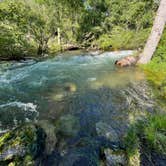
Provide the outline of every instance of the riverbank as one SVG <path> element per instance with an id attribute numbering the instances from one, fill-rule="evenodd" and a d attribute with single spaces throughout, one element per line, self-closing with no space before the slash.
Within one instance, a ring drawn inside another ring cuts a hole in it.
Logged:
<path id="1" fill-rule="evenodd" d="M 162 38 L 154 55 L 153 58 L 149 64 L 140 66 L 144 71 L 147 79 L 151 87 L 153 88 L 153 92 L 157 102 L 161 109 L 161 110 L 156 109 L 156 111 L 151 115 L 147 115 L 143 121 L 137 122 L 132 126 L 126 138 L 126 142 L 128 147 L 127 151 L 129 158 L 132 157 L 137 156 L 137 158 L 141 156 L 143 165 L 165 165 L 166 161 L 166 134 L 165 136 L 166 130 L 166 106 L 165 102 L 166 98 L 166 48 L 165 44 L 166 42 L 166 30 L 165 30 L 162 36 Z M 139 151 L 139 156 L 138 154 Z"/>

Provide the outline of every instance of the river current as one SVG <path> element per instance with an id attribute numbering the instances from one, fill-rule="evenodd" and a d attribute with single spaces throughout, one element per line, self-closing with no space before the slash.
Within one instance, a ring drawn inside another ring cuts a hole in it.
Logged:
<path id="1" fill-rule="evenodd" d="M 98 147 L 106 143 L 110 136 L 109 133 L 110 131 L 114 133 L 117 140 L 121 140 L 130 124 L 136 119 L 144 116 L 146 112 L 151 112 L 154 108 L 153 96 L 150 88 L 147 83 L 143 72 L 136 68 L 131 67 L 122 69 L 114 66 L 115 60 L 125 56 L 131 55 L 133 51 L 121 51 L 119 52 L 106 52 L 99 55 L 92 53 L 68 52 L 57 56 L 53 58 L 38 61 L 30 60 L 19 62 L 0 62 L 0 129 L 1 133 L 11 129 L 21 124 L 34 122 L 50 125 L 58 124 L 60 136 L 56 136 L 56 145 L 52 148 L 57 150 L 61 157 L 60 161 L 65 165 L 69 165 L 75 161 L 78 156 L 88 153 L 89 156 L 84 160 L 85 163 L 87 158 L 98 158 Z"/>

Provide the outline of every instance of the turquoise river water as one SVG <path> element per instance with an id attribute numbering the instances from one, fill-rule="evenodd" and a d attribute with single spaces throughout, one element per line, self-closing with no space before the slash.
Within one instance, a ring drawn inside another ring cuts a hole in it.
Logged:
<path id="1" fill-rule="evenodd" d="M 150 88 L 147 83 L 143 72 L 136 68 L 117 68 L 114 64 L 116 59 L 132 54 L 132 51 L 122 51 L 118 52 L 107 52 L 100 55 L 88 53 L 72 52 L 63 54 L 52 58 L 38 61 L 30 60 L 19 62 L 0 62 L 0 132 L 2 133 L 15 127 L 25 123 L 40 123 L 45 126 L 48 126 L 48 130 L 51 130 L 51 126 L 58 124 L 56 127 L 60 132 L 56 136 L 52 134 L 56 141 L 52 141 L 52 143 L 48 143 L 49 159 L 53 162 L 58 162 L 62 165 L 69 166 L 76 162 L 80 162 L 84 165 L 95 160 L 100 160 L 99 150 L 101 146 L 107 146 L 109 143 L 109 130 L 115 133 L 116 141 L 113 137 L 113 142 L 120 142 L 130 124 L 136 119 L 144 115 L 145 111 L 153 111 L 154 107 L 153 97 Z"/>

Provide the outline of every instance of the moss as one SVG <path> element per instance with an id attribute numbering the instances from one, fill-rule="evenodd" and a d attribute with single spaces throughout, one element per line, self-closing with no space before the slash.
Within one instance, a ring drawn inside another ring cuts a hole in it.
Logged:
<path id="1" fill-rule="evenodd" d="M 25 156 L 23 163 L 23 165 L 30 166 L 34 166 L 34 161 L 32 156 L 30 155 L 26 155 L 28 156 Z"/>
<path id="2" fill-rule="evenodd" d="M 0 147 L 2 158 L 0 158 L 0 164 L 2 163 L 11 161 L 11 160 L 17 164 L 15 165 L 23 165 L 23 163 L 32 163 L 34 159 L 41 155 L 44 149 L 45 139 L 45 134 L 42 129 L 35 125 L 26 124 L 26 125 L 19 127 L 9 132 L 8 132 L 0 137 Z"/>

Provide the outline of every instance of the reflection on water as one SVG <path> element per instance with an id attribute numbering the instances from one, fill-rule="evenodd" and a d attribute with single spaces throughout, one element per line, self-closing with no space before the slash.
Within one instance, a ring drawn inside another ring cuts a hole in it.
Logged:
<path id="1" fill-rule="evenodd" d="M 42 162 L 46 165 L 61 165 L 65 166 L 80 165 L 95 165 L 100 159 L 100 151 L 101 147 L 111 147 L 115 148 L 119 143 L 123 137 L 129 125 L 133 120 L 145 115 L 145 110 L 149 111 L 153 111 L 154 107 L 153 97 L 149 88 L 146 83 L 144 75 L 141 71 L 135 68 L 126 68 L 122 69 L 114 67 L 114 63 L 116 59 L 132 54 L 131 50 L 112 53 L 104 53 L 100 55 L 92 56 L 86 53 L 79 55 L 67 55 L 67 54 L 43 61 L 38 62 L 30 61 L 20 63 L 14 62 L 0 64 L 0 130 L 10 129 L 25 122 L 38 122 L 44 129 L 48 136 L 46 142 L 47 159 Z"/>

